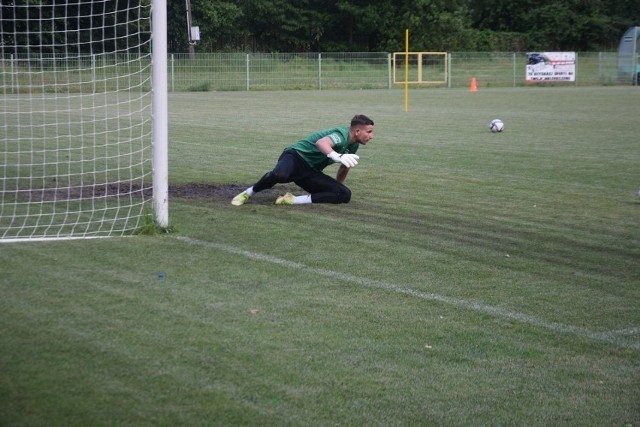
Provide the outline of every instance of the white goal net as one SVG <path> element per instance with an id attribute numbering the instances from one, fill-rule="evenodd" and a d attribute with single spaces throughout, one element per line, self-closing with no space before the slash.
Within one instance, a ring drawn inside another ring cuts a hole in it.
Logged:
<path id="1" fill-rule="evenodd" d="M 149 0 L 44 0 L 36 2 L 25 0 L 2 1 L 0 9 L 0 219 L 0 241 L 100 237 L 130 234 L 142 225 L 152 210 L 152 175 L 151 6 Z"/>

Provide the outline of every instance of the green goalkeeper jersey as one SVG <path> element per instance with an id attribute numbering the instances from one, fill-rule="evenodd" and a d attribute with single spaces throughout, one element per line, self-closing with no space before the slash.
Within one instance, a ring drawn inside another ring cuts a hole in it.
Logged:
<path id="1" fill-rule="evenodd" d="M 340 127 L 321 130 L 314 133 L 286 148 L 286 150 L 294 149 L 314 170 L 321 171 L 329 165 L 335 162 L 330 159 L 317 148 L 316 143 L 318 140 L 326 136 L 330 137 L 334 144 L 333 150 L 340 154 L 348 153 L 355 154 L 359 146 L 357 143 L 349 145 L 349 127 Z"/>

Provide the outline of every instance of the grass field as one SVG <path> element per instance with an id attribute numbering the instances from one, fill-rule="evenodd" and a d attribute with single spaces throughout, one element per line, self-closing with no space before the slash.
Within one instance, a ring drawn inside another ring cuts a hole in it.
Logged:
<path id="1" fill-rule="evenodd" d="M 403 111 L 403 91 L 224 92 L 180 93 L 170 95 L 170 218 L 173 234 L 79 241 L 0 244 L 0 425 L 5 426 L 547 426 L 640 426 L 640 197 L 639 94 L 636 87 L 556 88 L 411 91 L 408 112 Z M 230 194 L 251 184 L 272 166 L 283 147 L 317 128 L 346 124 L 353 114 L 363 112 L 376 120 L 376 138 L 359 152 L 362 159 L 346 180 L 354 195 L 350 205 L 273 206 L 275 196 L 295 186 L 283 186 L 260 194 L 239 209 L 230 205 Z M 503 118 L 507 130 L 492 135 L 486 126 L 492 118 Z M 175 190 L 188 186 L 200 190 L 186 195 Z"/>

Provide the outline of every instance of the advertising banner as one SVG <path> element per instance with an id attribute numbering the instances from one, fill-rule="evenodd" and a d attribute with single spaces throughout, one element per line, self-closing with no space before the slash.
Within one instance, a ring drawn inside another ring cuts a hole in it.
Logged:
<path id="1" fill-rule="evenodd" d="M 540 82 L 574 82 L 576 77 L 575 71 L 576 61 L 576 56 L 575 52 L 532 52 L 527 54 L 526 77 L 527 82 L 535 83 Z"/>

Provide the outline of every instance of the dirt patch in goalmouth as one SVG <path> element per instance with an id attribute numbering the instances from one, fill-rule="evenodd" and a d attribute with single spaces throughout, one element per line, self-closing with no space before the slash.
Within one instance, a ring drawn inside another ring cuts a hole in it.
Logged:
<path id="1" fill-rule="evenodd" d="M 218 184 L 196 183 L 187 183 L 189 184 L 170 185 L 169 190 L 170 197 L 190 199 L 229 200 L 230 200 L 236 195 L 246 189 L 247 185 L 229 184 L 222 185 Z"/>
<path id="2" fill-rule="evenodd" d="M 50 188 L 19 190 L 14 193 L 16 200 L 34 202 L 73 201 L 84 201 L 94 199 L 104 199 L 128 197 L 136 199 L 151 199 L 153 195 L 153 187 L 143 187 L 137 184 L 121 183 L 107 183 L 103 184 L 76 186 L 72 186 L 57 188 Z M 247 188 L 247 184 L 187 183 L 185 184 L 169 185 L 169 197 L 180 199 L 216 201 L 230 202 L 233 197 Z M 281 185 L 273 189 L 266 190 L 255 196 L 256 201 L 263 199 L 273 198 L 288 191 L 296 191 L 296 187 L 292 185 Z"/>
<path id="3" fill-rule="evenodd" d="M 187 183 L 189 184 L 171 185 L 169 188 L 169 194 L 170 198 L 195 199 L 200 199 L 212 201 L 221 201 L 226 203 L 230 203 L 231 199 L 238 194 L 246 189 L 249 186 L 245 184 L 217 184 L 195 183 Z M 279 185 L 272 189 L 267 189 L 253 196 L 252 200 L 259 203 L 263 202 L 272 203 L 277 196 L 285 194 L 286 192 L 303 193 L 304 191 L 292 184 Z"/>

